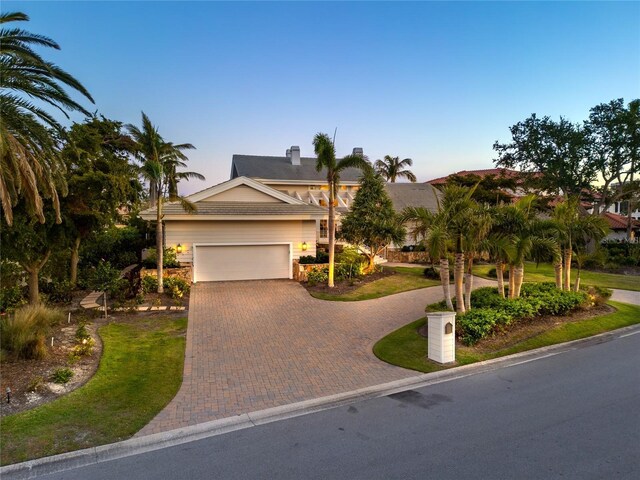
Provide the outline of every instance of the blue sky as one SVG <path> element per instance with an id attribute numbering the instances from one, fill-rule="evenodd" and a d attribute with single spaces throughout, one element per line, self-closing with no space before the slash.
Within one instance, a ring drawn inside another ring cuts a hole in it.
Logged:
<path id="1" fill-rule="evenodd" d="M 419 182 L 463 169 L 492 168 L 494 140 L 508 141 L 508 127 L 534 113 L 582 121 L 594 105 L 621 97 L 627 101 L 640 95 L 640 3 L 586 2 L 471 2 L 372 2 L 283 2 L 46 2 L 2 1 L 2 11 L 24 11 L 32 19 L 22 27 L 55 39 L 63 49 L 42 54 L 78 78 L 94 96 L 98 112 L 125 123 L 140 123 L 140 110 L 145 110 L 167 141 L 193 143 L 198 149 L 190 153 L 190 169 L 205 174 L 207 181 L 180 185 L 185 194 L 228 179 L 232 154 L 282 155 L 290 145 L 300 145 L 303 156 L 313 156 L 312 138 L 316 132 L 336 133 L 338 155 L 346 155 L 357 145 L 373 160 L 389 155 L 412 158 Z"/>

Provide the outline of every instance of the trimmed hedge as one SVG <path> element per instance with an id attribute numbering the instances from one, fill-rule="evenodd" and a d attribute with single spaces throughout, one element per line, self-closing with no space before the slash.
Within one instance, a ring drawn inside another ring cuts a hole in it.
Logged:
<path id="1" fill-rule="evenodd" d="M 472 345 L 494 332 L 497 328 L 505 326 L 525 318 L 547 315 L 563 315 L 579 307 L 597 303 L 593 299 L 593 294 L 588 295 L 585 291 L 575 292 L 558 290 L 552 282 L 546 283 L 527 283 L 522 286 L 521 297 L 516 299 L 504 299 L 499 296 L 497 288 L 489 287 L 480 288 L 471 293 L 472 310 L 457 317 L 457 333 L 462 342 L 468 345 Z"/>

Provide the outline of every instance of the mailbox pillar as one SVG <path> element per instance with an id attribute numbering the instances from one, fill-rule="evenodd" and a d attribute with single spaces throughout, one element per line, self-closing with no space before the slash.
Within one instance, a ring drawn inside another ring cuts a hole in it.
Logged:
<path id="1" fill-rule="evenodd" d="M 431 312 L 427 313 L 428 323 L 428 358 L 438 363 L 443 364 L 455 362 L 455 312 Z"/>

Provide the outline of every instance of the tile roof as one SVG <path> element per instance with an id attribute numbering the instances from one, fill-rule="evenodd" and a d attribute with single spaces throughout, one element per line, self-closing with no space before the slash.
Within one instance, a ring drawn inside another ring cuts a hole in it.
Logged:
<path id="1" fill-rule="evenodd" d="M 469 170 L 463 170 L 444 177 L 440 177 L 426 182 L 432 185 L 436 185 L 445 184 L 448 178 L 453 175 L 463 176 L 472 175 L 478 176 L 482 178 L 491 175 L 498 177 L 516 178 L 522 175 L 523 172 L 502 168 L 493 168 L 491 169 Z"/>
<path id="2" fill-rule="evenodd" d="M 242 155 L 235 154 L 232 158 L 231 178 L 242 176 L 258 179 L 326 182 L 326 168 L 319 172 L 316 171 L 316 158 L 304 157 L 300 159 L 300 165 L 292 165 L 289 157 L 262 156 Z M 342 182 L 358 182 L 362 174 L 361 170 L 356 168 L 349 168 L 340 173 L 340 178 Z"/>
<path id="3" fill-rule="evenodd" d="M 424 207 L 433 212 L 437 211 L 437 198 L 441 193 L 434 187 L 427 183 L 386 183 L 385 188 L 394 205 L 394 209 L 398 212 L 402 211 L 405 207 Z"/>
<path id="4" fill-rule="evenodd" d="M 609 212 L 605 212 L 601 215 L 607 220 L 611 229 L 616 230 L 626 230 L 628 225 L 628 218 L 625 216 Z M 640 221 L 632 219 L 632 228 L 635 229 L 640 228 Z"/>

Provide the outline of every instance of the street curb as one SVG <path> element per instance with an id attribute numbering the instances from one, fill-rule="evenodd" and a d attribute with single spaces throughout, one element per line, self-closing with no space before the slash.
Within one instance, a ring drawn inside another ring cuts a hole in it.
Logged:
<path id="1" fill-rule="evenodd" d="M 355 402 L 379 397 L 471 376 L 548 357 L 573 350 L 581 346 L 595 345 L 623 335 L 630 331 L 640 331 L 640 325 L 633 325 L 585 338 L 458 367 L 425 374 L 420 374 L 395 381 L 319 398 L 271 408 L 173 430 L 130 439 L 115 443 L 33 460 L 0 468 L 0 473 L 3 479 L 26 479 L 108 461 L 174 446 L 223 434 L 351 404 Z"/>

